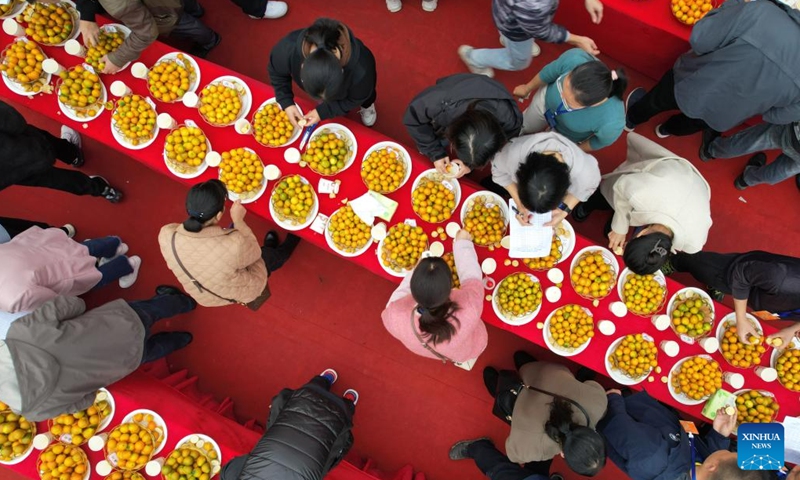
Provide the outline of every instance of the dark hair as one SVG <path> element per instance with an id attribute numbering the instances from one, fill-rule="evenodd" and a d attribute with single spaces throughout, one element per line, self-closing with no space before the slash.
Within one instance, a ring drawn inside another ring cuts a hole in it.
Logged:
<path id="1" fill-rule="evenodd" d="M 324 18 L 319 18 L 304 33 L 304 42 L 312 45 L 317 48 L 304 59 L 301 71 L 301 82 L 304 90 L 312 97 L 318 99 L 332 98 L 337 95 L 342 85 L 344 75 L 342 67 L 334 52 L 340 49 L 338 42 L 341 35 L 340 23 L 335 20 Z"/>
<path id="2" fill-rule="evenodd" d="M 227 188 L 220 180 L 214 179 L 193 186 L 190 190 L 187 196 L 185 205 L 189 218 L 182 223 L 186 230 L 192 232 L 198 232 L 202 230 L 204 224 L 215 216 L 224 209 L 225 201 L 227 197 Z"/>
<path id="3" fill-rule="evenodd" d="M 721 461 L 718 465 L 717 469 L 709 476 L 709 480 L 769 480 L 777 478 L 773 472 L 754 470 L 743 470 L 739 468 L 736 457 Z"/>
<path id="4" fill-rule="evenodd" d="M 627 243 L 624 250 L 623 259 L 629 269 L 635 273 L 641 275 L 652 274 L 659 270 L 668 259 L 672 248 L 672 240 L 668 235 L 658 232 L 653 232 L 633 239 Z"/>
<path id="5" fill-rule="evenodd" d="M 591 428 L 578 425 L 573 422 L 573 411 L 571 403 L 564 399 L 556 397 L 551 404 L 550 416 L 545 425 L 545 433 L 561 447 L 566 464 L 575 472 L 581 475 L 590 477 L 596 475 L 605 466 L 606 460 L 605 444 L 601 435 Z"/>
<path id="6" fill-rule="evenodd" d="M 507 140 L 501 124 L 494 115 L 486 111 L 474 108 L 474 103 L 466 111 L 452 121 L 448 127 L 445 134 L 457 158 L 472 170 L 479 169 L 487 165 L 499 150 L 506 144 Z"/>
<path id="7" fill-rule="evenodd" d="M 525 208 L 536 213 L 545 213 L 553 210 L 562 202 L 570 185 L 570 176 L 569 167 L 564 163 L 559 161 L 556 156 L 535 152 L 531 152 L 517 170 L 517 181 L 520 200 Z"/>
<path id="8" fill-rule="evenodd" d="M 453 315 L 459 308 L 458 304 L 450 301 L 450 295 L 452 288 L 452 275 L 449 267 L 443 259 L 436 257 L 430 257 L 420 261 L 412 274 L 410 285 L 412 296 L 417 303 L 417 309 L 420 314 L 420 329 L 423 334 L 427 334 L 431 340 L 435 344 L 450 340 L 457 330 L 453 323 L 460 325 L 459 320 Z"/>
<path id="9" fill-rule="evenodd" d="M 583 106 L 590 106 L 613 96 L 622 99 L 628 82 L 624 69 L 617 69 L 612 72 L 605 64 L 599 61 L 591 61 L 575 67 L 569 75 L 570 85 L 578 102 Z M 612 75 L 617 75 L 617 80 L 612 79 Z"/>

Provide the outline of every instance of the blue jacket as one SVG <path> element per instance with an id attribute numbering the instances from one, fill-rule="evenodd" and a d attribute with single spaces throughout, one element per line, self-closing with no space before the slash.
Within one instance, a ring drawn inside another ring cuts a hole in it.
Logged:
<path id="1" fill-rule="evenodd" d="M 605 437 L 608 457 L 633 480 L 676 480 L 686 477 L 691 468 L 691 452 L 689 438 L 680 426 L 678 416 L 643 391 L 626 398 L 616 394 L 609 394 L 607 414 L 597 427 L 598 431 Z M 720 450 L 727 450 L 730 444 L 729 440 L 712 429 L 704 438 L 695 437 L 695 444 L 697 451 L 696 461 L 700 462 L 714 452 Z"/>

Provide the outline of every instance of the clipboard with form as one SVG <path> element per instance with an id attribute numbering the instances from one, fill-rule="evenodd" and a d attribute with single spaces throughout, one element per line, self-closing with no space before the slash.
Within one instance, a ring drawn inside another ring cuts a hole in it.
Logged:
<path id="1" fill-rule="evenodd" d="M 515 215 L 510 221 L 510 240 L 509 257 L 514 258 L 539 258 L 548 256 L 550 254 L 554 231 L 553 227 L 549 227 L 543 226 L 552 219 L 552 213 L 548 212 L 543 214 L 531 213 L 529 219 L 530 225 L 522 225 Z M 517 211 L 517 206 L 513 199 L 509 199 L 509 211 Z"/>

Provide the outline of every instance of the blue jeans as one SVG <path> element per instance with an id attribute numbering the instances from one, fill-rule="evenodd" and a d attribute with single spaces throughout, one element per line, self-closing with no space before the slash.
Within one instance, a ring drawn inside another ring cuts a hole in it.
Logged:
<path id="1" fill-rule="evenodd" d="M 492 443 L 487 440 L 482 440 L 471 444 L 468 446 L 468 454 L 475 462 L 478 468 L 491 480 L 548 480 L 551 460 L 527 463 L 524 467 L 509 460 L 507 456 L 503 455 Z"/>
<path id="2" fill-rule="evenodd" d="M 534 41 L 533 39 L 517 42 L 505 38 L 505 47 L 494 49 L 476 49 L 472 50 L 468 57 L 469 62 L 474 66 L 480 68 L 495 68 L 501 70 L 514 71 L 523 70 L 531 64 L 532 57 L 531 53 Z"/>
<path id="3" fill-rule="evenodd" d="M 761 167 L 747 166 L 742 174 L 745 182 L 748 186 L 767 183 L 773 185 L 800 173 L 800 153 L 793 144 L 796 135 L 793 124 L 781 125 L 764 123 L 748 128 L 729 137 L 719 137 L 709 144 L 708 151 L 715 158 L 731 158 L 759 151 L 774 149 L 779 149 L 783 152 L 772 162 Z"/>
<path id="4" fill-rule="evenodd" d="M 162 358 L 183 346 L 181 342 L 185 334 L 177 332 L 163 332 L 151 336 L 151 330 L 154 324 L 160 320 L 191 311 L 196 308 L 196 302 L 186 295 L 158 295 L 149 300 L 128 302 L 129 306 L 137 313 L 145 329 L 145 342 L 142 363 L 150 362 Z"/>
<path id="5" fill-rule="evenodd" d="M 133 270 L 126 256 L 120 256 L 102 265 L 97 267 L 102 276 L 101 280 L 96 284 L 94 288 L 102 287 L 120 278 L 133 272 Z M 120 238 L 115 236 L 110 236 L 102 238 L 87 240 L 81 243 L 88 248 L 90 255 L 99 259 L 104 258 L 110 259 L 114 257 L 121 242 Z"/>

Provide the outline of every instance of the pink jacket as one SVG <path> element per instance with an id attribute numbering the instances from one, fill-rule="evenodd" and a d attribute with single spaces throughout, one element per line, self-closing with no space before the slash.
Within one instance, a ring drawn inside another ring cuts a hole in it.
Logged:
<path id="1" fill-rule="evenodd" d="M 483 352 L 487 345 L 488 335 L 485 325 L 481 319 L 484 298 L 482 275 L 473 243 L 467 240 L 455 240 L 453 245 L 456 267 L 461 287 L 451 293 L 451 300 L 460 306 L 455 315 L 460 323 L 457 331 L 450 341 L 435 345 L 429 343 L 437 352 L 457 362 L 462 362 L 476 358 Z M 408 274 L 391 297 L 382 315 L 384 325 L 390 334 L 399 340 L 412 352 L 421 356 L 438 359 L 435 355 L 422 346 L 411 328 L 411 314 L 416 307 L 410 288 L 410 281 L 412 274 Z M 416 328 L 419 333 L 418 314 L 414 313 L 416 320 Z"/>
<path id="2" fill-rule="evenodd" d="M 61 296 L 76 296 L 88 292 L 101 280 L 101 272 L 95 267 L 96 259 L 90 255 L 87 247 L 71 239 L 61 229 L 33 227 L 14 237 L 10 242 L 0 245 L 0 310 L 11 313 L 34 310 L 46 302 Z"/>

